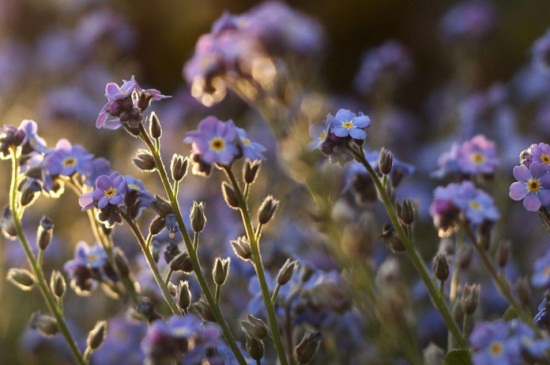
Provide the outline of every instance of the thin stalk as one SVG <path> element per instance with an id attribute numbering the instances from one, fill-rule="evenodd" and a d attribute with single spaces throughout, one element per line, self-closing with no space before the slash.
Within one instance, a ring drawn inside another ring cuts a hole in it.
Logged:
<path id="1" fill-rule="evenodd" d="M 56 300 L 51 292 L 42 270 L 35 258 L 30 248 L 22 227 L 20 214 L 17 211 L 17 191 L 19 171 L 19 161 L 15 149 L 12 149 L 12 176 L 10 186 L 10 207 L 16 232 L 24 249 L 27 259 L 40 288 L 42 294 L 46 302 L 49 309 L 56 319 L 60 331 L 65 338 L 71 352 L 79 365 L 87 364 L 66 324 L 65 320 L 56 303 Z"/>
<path id="2" fill-rule="evenodd" d="M 288 364 L 283 345 L 274 307 L 269 290 L 262 261 L 259 245 L 259 237 L 261 230 L 256 233 L 253 227 L 248 207 L 241 190 L 230 167 L 224 166 L 223 168 L 225 173 L 237 195 L 242 219 L 245 229 L 252 251 L 252 259 L 261 289 L 262 295 L 268 316 L 268 322 L 271 329 L 273 339 L 275 346 L 281 365 L 286 365 Z"/>
<path id="3" fill-rule="evenodd" d="M 160 143 L 155 146 L 152 142 L 145 129 L 141 126 L 140 138 L 148 147 L 154 158 L 158 174 L 168 198 L 173 211 L 192 263 L 193 269 L 205 298 L 208 303 L 217 322 L 221 329 L 225 339 L 240 365 L 247 365 L 246 361 L 243 356 L 219 307 L 216 303 L 213 295 L 202 271 L 196 248 L 190 237 L 185 224 L 183 220 L 177 196 L 171 184 L 164 164 L 160 152 Z"/>
<path id="4" fill-rule="evenodd" d="M 374 182 L 385 207 L 389 217 L 396 231 L 403 242 L 407 253 L 420 277 L 427 289 L 434 305 L 441 314 L 450 332 L 451 332 L 460 348 L 467 349 L 468 345 L 455 321 L 453 319 L 450 311 L 445 302 L 444 298 L 439 295 L 439 291 L 431 277 L 427 267 L 414 247 L 411 239 L 407 234 L 400 223 L 394 208 L 388 195 L 377 174 L 365 157 L 362 149 L 359 145 L 357 149 L 350 148 L 350 150 L 357 161 L 361 163 L 367 170 L 370 176 Z"/>

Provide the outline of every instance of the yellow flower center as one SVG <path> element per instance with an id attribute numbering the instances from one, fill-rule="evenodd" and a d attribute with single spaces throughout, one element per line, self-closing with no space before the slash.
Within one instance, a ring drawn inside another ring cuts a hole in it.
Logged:
<path id="1" fill-rule="evenodd" d="M 547 265 L 543 271 L 544 276 L 550 276 L 550 264 L 548 267 Z"/>
<path id="2" fill-rule="evenodd" d="M 87 256 L 87 260 L 90 262 L 97 260 L 98 256 L 95 254 L 91 254 Z"/>
<path id="3" fill-rule="evenodd" d="M 350 129 L 354 128 L 354 125 L 352 121 L 345 121 L 347 122 L 342 122 L 342 127 L 349 130 Z"/>
<path id="4" fill-rule="evenodd" d="M 546 154 L 542 154 L 540 158 L 542 163 L 546 165 L 549 165 L 550 163 L 550 155 Z"/>
<path id="5" fill-rule="evenodd" d="M 476 164 L 480 164 L 484 162 L 485 160 L 485 156 L 482 154 L 478 152 L 474 153 L 473 153 L 471 157 L 471 161 Z"/>
<path id="6" fill-rule="evenodd" d="M 64 159 L 62 163 L 64 167 L 71 167 L 76 165 L 77 163 L 76 159 L 72 157 L 67 157 L 69 158 Z"/>
<path id="7" fill-rule="evenodd" d="M 537 192 L 540 188 L 541 187 L 540 183 L 538 179 L 533 178 L 529 180 L 527 184 L 527 189 L 528 187 L 529 192 Z"/>
<path id="8" fill-rule="evenodd" d="M 216 152 L 218 152 L 222 151 L 225 147 L 225 142 L 222 137 L 217 137 L 210 140 L 209 147 Z"/>
<path id="9" fill-rule="evenodd" d="M 475 210 L 479 210 L 481 207 L 481 206 L 477 201 L 473 200 L 472 199 L 469 203 L 470 207 Z"/>
<path id="10" fill-rule="evenodd" d="M 503 347 L 501 342 L 496 341 L 490 344 L 489 351 L 491 355 L 496 356 L 500 355 L 503 351 Z"/>
<path id="11" fill-rule="evenodd" d="M 327 135 L 326 131 L 323 131 L 319 137 L 318 139 L 321 141 L 324 141 L 322 140 L 326 139 Z"/>
<path id="12" fill-rule="evenodd" d="M 240 137 L 240 138 L 242 142 L 246 147 L 250 147 L 251 146 L 251 142 L 248 138 L 244 137 Z"/>
<path id="13" fill-rule="evenodd" d="M 141 190 L 141 187 L 139 185 L 135 184 L 128 184 L 128 188 L 132 189 L 133 190 Z"/>
<path id="14" fill-rule="evenodd" d="M 114 188 L 110 188 L 108 189 L 104 192 L 104 196 L 109 197 L 109 198 L 114 196 L 115 195 L 116 195 L 117 190 Z"/>

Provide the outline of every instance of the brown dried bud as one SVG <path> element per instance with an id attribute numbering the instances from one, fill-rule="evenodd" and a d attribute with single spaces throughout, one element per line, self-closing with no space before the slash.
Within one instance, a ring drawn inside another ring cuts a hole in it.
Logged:
<path id="1" fill-rule="evenodd" d="M 200 300 L 194 303 L 193 303 L 192 307 L 197 314 L 205 321 L 214 322 L 216 322 L 216 319 L 210 307 L 206 301 L 202 298 Z"/>
<path id="2" fill-rule="evenodd" d="M 396 208 L 397 214 L 400 220 L 403 224 L 408 225 L 412 224 L 414 221 L 415 216 L 415 212 L 411 201 L 406 199 L 400 204 L 396 204 Z"/>
<path id="3" fill-rule="evenodd" d="M 247 336 L 246 339 L 246 344 L 245 342 L 246 349 L 249 354 L 251 358 L 257 361 L 261 360 L 263 358 L 265 350 L 263 341 L 249 336 Z"/>
<path id="4" fill-rule="evenodd" d="M 179 286 L 179 290 L 178 305 L 181 310 L 185 311 L 190 307 L 192 298 L 192 294 L 190 291 L 189 287 L 189 283 L 186 281 L 181 281 Z"/>
<path id="5" fill-rule="evenodd" d="M 150 234 L 152 235 L 156 235 L 158 234 L 165 228 L 166 224 L 165 219 L 159 216 L 156 216 L 151 222 L 149 228 Z"/>
<path id="6" fill-rule="evenodd" d="M 470 315 L 474 313 L 477 307 L 478 300 L 479 296 L 480 286 L 479 284 L 475 284 L 471 285 L 465 285 L 463 291 L 461 299 L 461 303 L 464 314 Z"/>
<path id="7" fill-rule="evenodd" d="M 268 329 L 267 324 L 263 320 L 252 315 L 248 313 L 247 320 L 241 321 L 241 325 L 246 334 L 251 337 L 257 339 L 264 339 L 268 334 Z"/>
<path id="8" fill-rule="evenodd" d="M 7 280 L 19 288 L 24 291 L 29 291 L 33 288 L 35 283 L 35 279 L 33 275 L 28 271 L 24 269 L 14 268 L 9 268 L 7 275 Z"/>
<path id="9" fill-rule="evenodd" d="M 180 271 L 187 273 L 189 273 L 193 271 L 193 266 L 192 261 L 188 252 L 187 251 L 183 251 L 175 256 L 170 262 L 169 265 L 171 270 L 175 272 Z"/>
<path id="10" fill-rule="evenodd" d="M 392 225 L 388 223 L 384 225 L 383 229 L 380 236 L 392 251 L 396 253 L 403 252 L 405 251 L 405 247 L 402 241 L 395 233 L 395 231 Z"/>
<path id="11" fill-rule="evenodd" d="M 50 287 L 52 291 L 57 298 L 62 298 L 65 292 L 66 288 L 66 284 L 65 280 L 63 276 L 59 271 L 55 270 L 54 270 L 51 275 L 50 280 Z"/>
<path id="12" fill-rule="evenodd" d="M 167 215 L 169 214 L 173 214 L 173 210 L 171 204 L 160 196 L 156 195 L 154 200 L 152 204 L 152 208 L 163 218 Z"/>
<path id="13" fill-rule="evenodd" d="M 225 283 L 229 274 L 230 260 L 230 258 L 222 259 L 218 257 L 215 261 L 214 267 L 212 273 L 216 285 L 221 286 Z"/>
<path id="14" fill-rule="evenodd" d="M 280 286 L 284 285 L 291 279 L 294 272 L 296 266 L 296 262 L 295 260 L 287 259 L 284 264 L 279 271 L 277 277 L 277 281 Z"/>
<path id="15" fill-rule="evenodd" d="M 297 361 L 301 364 L 307 364 L 311 362 L 315 356 L 318 350 L 321 339 L 321 333 L 318 331 L 304 334 L 299 344 L 296 346 L 295 351 Z"/>

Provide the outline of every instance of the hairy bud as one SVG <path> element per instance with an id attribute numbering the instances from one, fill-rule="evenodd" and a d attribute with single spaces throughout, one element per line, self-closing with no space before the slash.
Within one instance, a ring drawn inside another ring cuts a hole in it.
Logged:
<path id="1" fill-rule="evenodd" d="M 58 333 L 59 329 L 56 319 L 53 316 L 41 313 L 42 312 L 36 312 L 32 315 L 30 324 L 31 328 L 39 330 L 44 336 L 49 337 L 53 336 Z"/>
<path id="2" fill-rule="evenodd" d="M 277 281 L 280 286 L 284 285 L 291 279 L 295 269 L 296 265 L 296 261 L 289 259 L 286 260 L 286 261 L 279 271 L 277 277 Z"/>
<path id="3" fill-rule="evenodd" d="M 212 322 L 216 322 L 216 319 L 210 307 L 206 301 L 202 298 L 200 300 L 194 303 L 193 303 L 192 307 L 197 314 L 205 321 Z"/>
<path id="4" fill-rule="evenodd" d="M 388 223 L 384 225 L 383 229 L 380 236 L 392 251 L 396 253 L 403 252 L 405 251 L 405 247 L 402 241 L 396 234 L 395 230 L 392 225 Z"/>
<path id="5" fill-rule="evenodd" d="M 212 274 L 216 285 L 221 286 L 226 282 L 229 272 L 230 258 L 222 259 L 218 257 L 219 258 L 216 258 Z"/>
<path id="6" fill-rule="evenodd" d="M 87 338 L 87 347 L 92 350 L 94 350 L 100 347 L 105 337 L 106 329 L 106 321 L 99 321 L 90 332 Z"/>
<path id="7" fill-rule="evenodd" d="M 205 206 L 204 202 L 199 202 L 201 203 L 194 202 L 190 214 L 191 227 L 194 232 L 200 232 L 203 230 L 206 223 L 206 218 L 204 210 Z"/>
<path id="8" fill-rule="evenodd" d="M 234 190 L 227 182 L 223 182 L 222 185 L 222 191 L 225 201 L 229 207 L 235 209 L 239 209 L 239 201 L 237 195 L 237 194 Z"/>
<path id="9" fill-rule="evenodd" d="M 268 329 L 267 324 L 263 320 L 252 315 L 248 314 L 246 320 L 241 321 L 241 325 L 246 334 L 251 337 L 257 339 L 264 339 L 268 334 Z"/>
<path id="10" fill-rule="evenodd" d="M 444 254 L 440 253 L 434 258 L 433 265 L 433 270 L 435 275 L 438 280 L 443 281 L 447 280 L 450 274 L 449 267 L 448 263 Z"/>
<path id="11" fill-rule="evenodd" d="M 152 112 L 149 117 L 149 126 L 150 134 L 153 138 L 157 140 L 161 137 L 162 133 L 162 129 L 159 118 L 158 117 L 155 112 Z"/>
<path id="12" fill-rule="evenodd" d="M 243 179 L 247 184 L 251 184 L 255 181 L 261 166 L 261 160 L 259 160 L 251 161 L 247 160 L 244 165 L 243 170 Z"/>
<path id="13" fill-rule="evenodd" d="M 477 307 L 478 300 L 479 296 L 480 286 L 479 284 L 475 284 L 471 285 L 465 285 L 464 288 L 461 299 L 461 303 L 464 314 L 470 315 L 474 313 Z"/>
<path id="14" fill-rule="evenodd" d="M 379 159 L 379 169 L 381 173 L 385 175 L 389 175 L 392 169 L 393 165 L 393 157 L 392 153 L 384 148 L 382 148 L 380 152 Z"/>
<path id="15" fill-rule="evenodd" d="M 261 360 L 263 358 L 265 350 L 263 341 L 249 336 L 247 336 L 246 339 L 246 344 L 245 342 L 246 349 L 249 354 L 251 358 L 257 361 Z"/>
<path id="16" fill-rule="evenodd" d="M 318 350 L 321 339 L 321 334 L 318 330 L 317 332 L 305 333 L 300 342 L 295 349 L 296 358 L 300 364 L 307 364 L 311 362 L 315 356 Z"/>
<path id="17" fill-rule="evenodd" d="M 171 170 L 172 176 L 175 181 L 180 181 L 184 178 L 187 173 L 188 169 L 188 163 L 189 165 L 188 159 L 183 157 L 182 155 L 174 154 L 171 161 Z"/>
<path id="18" fill-rule="evenodd" d="M 37 235 L 37 244 L 40 250 L 45 250 L 50 244 L 53 233 L 53 221 L 46 216 L 43 216 L 39 223 Z"/>
<path id="19" fill-rule="evenodd" d="M 9 268 L 7 275 L 7 280 L 19 288 L 24 291 L 29 291 L 33 288 L 35 283 L 35 279 L 33 275 L 28 271 L 24 269 L 14 268 Z"/>
<path id="20" fill-rule="evenodd" d="M 155 171 L 156 167 L 156 163 L 153 156 L 147 151 L 143 150 L 139 150 L 136 156 L 132 160 L 135 165 L 140 169 L 147 172 L 151 172 Z"/>
<path id="21" fill-rule="evenodd" d="M 235 252 L 236 256 L 240 258 L 245 261 L 249 261 L 252 256 L 252 250 L 250 244 L 247 239 L 246 237 L 240 237 L 236 240 L 234 240 L 230 242 L 234 252 Z"/>
<path id="22" fill-rule="evenodd" d="M 267 196 L 269 197 L 266 197 L 259 209 L 258 216 L 258 221 L 262 224 L 267 224 L 272 218 L 279 205 L 279 201 L 275 199 L 271 196 Z"/>
<path id="23" fill-rule="evenodd" d="M 58 271 L 54 270 L 51 275 L 50 280 L 50 287 L 52 291 L 57 298 L 62 298 L 66 290 L 66 283 L 64 278 L 62 274 Z"/>
<path id="24" fill-rule="evenodd" d="M 181 310 L 186 311 L 190 307 L 192 298 L 192 294 L 189 288 L 189 283 L 186 281 L 181 281 L 179 287 L 178 305 Z"/>

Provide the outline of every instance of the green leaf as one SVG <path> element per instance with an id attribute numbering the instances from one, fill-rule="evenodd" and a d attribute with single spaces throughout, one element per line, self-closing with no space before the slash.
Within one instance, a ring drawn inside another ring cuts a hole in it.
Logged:
<path id="1" fill-rule="evenodd" d="M 456 350 L 452 350 L 446 355 L 444 364 L 447 365 L 472 365 L 472 361 L 471 360 L 469 351 L 464 349 L 454 349 Z"/>

